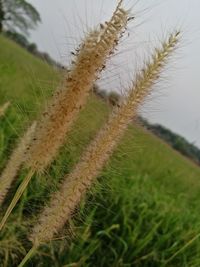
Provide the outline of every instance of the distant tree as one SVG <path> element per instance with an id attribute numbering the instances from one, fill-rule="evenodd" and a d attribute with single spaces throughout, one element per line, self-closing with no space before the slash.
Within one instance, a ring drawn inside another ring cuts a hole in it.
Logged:
<path id="1" fill-rule="evenodd" d="M 27 48 L 29 52 L 34 53 L 37 51 L 37 45 L 34 43 L 30 43 Z"/>
<path id="2" fill-rule="evenodd" d="M 23 34 L 28 34 L 28 30 L 33 29 L 41 20 L 40 16 L 38 12 L 31 4 L 24 0 L 0 0 L 0 31 L 1 33 L 4 29 L 10 31 L 14 32 L 19 31 L 25 33 Z"/>
<path id="3" fill-rule="evenodd" d="M 3 32 L 5 36 L 15 41 L 15 42 L 19 44 L 23 47 L 27 48 L 29 44 L 29 42 L 25 36 L 17 32 L 9 31 L 5 31 Z"/>
<path id="4" fill-rule="evenodd" d="M 3 5 L 2 0 L 0 0 L 0 32 L 2 32 L 3 26 L 3 22 L 5 15 L 3 8 Z"/>

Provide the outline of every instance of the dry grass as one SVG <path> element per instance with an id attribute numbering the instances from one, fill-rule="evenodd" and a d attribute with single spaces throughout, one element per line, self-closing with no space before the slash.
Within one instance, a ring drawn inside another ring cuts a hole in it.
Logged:
<path id="1" fill-rule="evenodd" d="M 8 162 L 0 177 L 0 205 L 2 204 L 10 188 L 13 183 L 18 172 L 20 168 L 24 162 L 26 155 L 27 152 L 30 146 L 30 143 L 32 139 L 36 126 L 36 122 L 34 122 L 28 129 L 26 133 L 24 135 L 19 142 L 17 147 L 16 148 L 12 153 Z"/>
<path id="2" fill-rule="evenodd" d="M 128 18 L 128 14 L 124 9 L 120 8 L 121 2 L 120 1 L 110 21 L 105 24 L 105 27 L 100 27 L 100 31 L 95 31 L 87 36 L 78 54 L 75 62 L 67 74 L 63 87 L 55 93 L 52 100 L 47 109 L 43 114 L 42 118 L 37 123 L 34 136 L 33 136 L 26 162 L 25 163 L 29 170 L 28 174 L 23 181 L 17 190 L 0 224 L 0 230 L 2 229 L 10 214 L 26 188 L 34 173 L 43 171 L 52 161 L 56 156 L 60 147 L 64 144 L 65 138 L 82 107 L 86 102 L 90 90 L 94 82 L 103 68 L 107 58 L 112 54 L 127 24 Z"/>
<path id="3" fill-rule="evenodd" d="M 48 108 L 43 114 L 43 116 L 37 127 L 35 136 L 34 137 L 27 162 L 27 166 L 36 171 L 41 171 L 49 165 L 56 156 L 60 147 L 63 145 L 67 134 L 81 109 L 85 104 L 91 88 L 98 76 L 104 66 L 106 60 L 113 51 L 114 47 L 116 46 L 122 32 L 127 24 L 128 13 L 118 6 L 111 19 L 105 26 L 104 29 L 97 30 L 88 35 L 88 36 L 82 45 L 75 61 L 68 73 L 61 90 L 57 90 Z"/>
<path id="4" fill-rule="evenodd" d="M 137 75 L 136 80 L 133 84 L 121 107 L 115 109 L 108 122 L 89 146 L 83 155 L 81 160 L 70 174 L 64 178 L 59 190 L 57 193 L 53 194 L 49 205 L 44 210 L 39 219 L 38 223 L 34 228 L 30 238 L 33 243 L 33 248 L 25 259 L 24 263 L 37 247 L 41 244 L 52 240 L 55 234 L 59 232 L 64 225 L 71 217 L 72 213 L 94 181 L 94 179 L 100 172 L 112 153 L 118 142 L 124 133 L 133 116 L 136 115 L 138 107 L 142 104 L 146 96 L 150 94 L 152 87 L 166 63 L 166 61 L 176 47 L 179 40 L 179 33 L 177 32 L 171 35 L 167 41 L 162 43 L 162 48 L 156 49 L 151 61 L 147 63 L 145 69 Z"/>
<path id="5" fill-rule="evenodd" d="M 1 106 L 0 109 L 0 118 L 4 116 L 6 112 L 10 105 L 10 102 L 7 102 Z"/>

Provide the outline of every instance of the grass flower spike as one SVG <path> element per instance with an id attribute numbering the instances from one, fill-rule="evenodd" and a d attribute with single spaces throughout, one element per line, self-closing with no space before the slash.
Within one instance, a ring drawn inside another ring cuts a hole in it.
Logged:
<path id="1" fill-rule="evenodd" d="M 95 31 L 88 35 L 85 41 L 81 47 L 76 59 L 71 69 L 68 73 L 62 89 L 57 91 L 56 92 L 48 108 L 44 113 L 42 119 L 38 124 L 30 151 L 29 157 L 27 162 L 27 166 L 37 171 L 41 171 L 50 164 L 57 154 L 58 150 L 64 142 L 66 135 L 80 110 L 85 103 L 90 90 L 94 82 L 97 78 L 104 65 L 106 60 L 116 45 L 117 40 L 120 38 L 120 34 L 127 24 L 128 17 L 128 13 L 118 6 L 111 20 L 106 24 L 104 28 L 99 31 Z"/>
<path id="2" fill-rule="evenodd" d="M 38 121 L 33 139 L 30 148 L 25 165 L 30 171 L 18 189 L 5 214 L 0 224 L 0 230 L 2 229 L 9 215 L 19 199 L 34 174 L 34 173 L 43 171 L 52 161 L 56 156 L 59 149 L 64 142 L 66 135 L 70 129 L 80 110 L 85 103 L 90 90 L 92 86 L 105 64 L 106 60 L 113 51 L 127 24 L 128 20 L 128 12 L 120 7 L 122 1 L 120 1 L 110 21 L 106 23 L 104 27 L 100 27 L 100 31 L 95 31 L 88 35 L 77 55 L 76 59 L 67 75 L 66 79 L 63 85 L 62 89 L 56 91 L 51 102 L 42 117 L 40 121 Z"/>
<path id="3" fill-rule="evenodd" d="M 0 177 L 0 205 L 2 204 L 16 176 L 18 171 L 23 163 L 24 162 L 27 151 L 30 146 L 30 143 L 34 133 L 36 125 L 35 121 L 28 129 L 24 136 L 21 139 L 18 145 L 11 155 L 6 167 Z"/>
<path id="4" fill-rule="evenodd" d="M 150 93 L 154 84 L 163 68 L 168 58 L 174 50 L 179 40 L 179 33 L 177 32 L 171 35 L 167 41 L 163 43 L 161 49 L 156 49 L 151 61 L 147 63 L 144 69 L 136 76 L 136 80 L 131 87 L 126 98 L 120 107 L 116 108 L 105 127 L 101 130 L 95 139 L 86 150 L 81 159 L 69 176 L 64 177 L 64 179 L 59 191 L 52 196 L 49 206 L 46 207 L 40 217 L 38 223 L 34 228 L 30 239 L 32 240 L 34 247 L 36 247 L 43 243 L 51 240 L 71 217 L 72 213 L 94 181 L 94 179 L 99 173 L 109 158 L 132 118 L 136 113 L 138 108 Z"/>

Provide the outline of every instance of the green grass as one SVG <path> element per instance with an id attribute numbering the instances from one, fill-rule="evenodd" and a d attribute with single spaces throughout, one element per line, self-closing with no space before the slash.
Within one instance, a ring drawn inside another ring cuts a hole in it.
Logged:
<path id="1" fill-rule="evenodd" d="M 42 247 L 31 260 L 27 266 L 37 266 L 70 267 L 74 266 L 99 267 L 115 266 L 160 267 L 164 266 L 175 267 L 200 267 L 200 241 L 198 237 L 193 243 L 189 244 L 190 240 L 200 233 L 200 168 L 176 152 L 156 137 L 139 126 L 130 126 L 119 146 L 99 177 L 97 183 L 88 195 L 86 200 L 81 203 L 80 212 L 76 212 L 74 218 L 66 228 L 59 234 L 57 239 Z M 17 265 L 32 245 L 27 240 L 30 229 L 36 222 L 38 213 L 47 202 L 51 192 L 55 191 L 63 174 L 68 173 L 79 159 L 81 153 L 104 122 L 108 116 L 110 109 L 105 103 L 92 94 L 87 105 L 81 114 L 58 158 L 46 174 L 34 178 L 9 219 L 5 228 L 0 235 L 0 266 L 4 267 Z M 4 118 L 0 120 L 0 169 L 2 170 L 5 165 L 10 153 L 14 147 L 18 137 L 32 120 L 36 117 L 45 101 L 57 84 L 60 74 L 43 62 L 29 54 L 12 42 L 0 36 L 0 105 L 10 99 L 12 106 Z M 22 171 L 13 187 L 1 212 L 2 216 L 17 186 L 25 175 Z M 175 252 L 180 251 L 175 257 Z M 183 249 L 188 242 L 187 248 Z"/>

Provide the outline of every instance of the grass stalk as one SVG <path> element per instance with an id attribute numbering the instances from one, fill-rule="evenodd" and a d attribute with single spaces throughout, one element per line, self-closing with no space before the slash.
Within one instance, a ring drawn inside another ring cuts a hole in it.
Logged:
<path id="1" fill-rule="evenodd" d="M 5 214 L 2 220 L 1 219 L 0 227 L 0 231 L 1 231 L 7 220 L 13 209 L 22 195 L 27 186 L 31 179 L 34 173 L 33 170 L 30 170 L 25 178 L 18 188 L 16 193 L 9 206 L 7 209 Z"/>
<path id="2" fill-rule="evenodd" d="M 19 142 L 18 146 L 14 150 L 12 153 L 8 162 L 0 177 L 0 206 L 4 201 L 6 196 L 9 191 L 10 188 L 14 181 L 17 174 L 25 159 L 25 157 L 35 130 L 36 125 L 35 121 L 28 129 L 24 135 Z"/>
<path id="3" fill-rule="evenodd" d="M 28 261 L 35 253 L 37 249 L 37 247 L 32 247 L 26 255 L 22 261 L 18 266 L 19 267 L 23 267 Z"/>
<path id="4" fill-rule="evenodd" d="M 0 109 L 0 118 L 4 116 L 6 112 L 10 105 L 10 102 L 7 102 L 1 106 Z"/>
<path id="5" fill-rule="evenodd" d="M 167 260 L 164 262 L 168 264 L 170 262 L 175 258 L 186 249 L 191 245 L 197 240 L 200 238 L 200 233 L 199 233 L 190 240 L 182 247 L 178 250 Z"/>
<path id="6" fill-rule="evenodd" d="M 64 177 L 63 182 L 60 187 L 60 190 L 53 194 L 49 205 L 44 210 L 40 216 L 37 224 L 34 228 L 30 239 L 33 243 L 34 246 L 38 246 L 53 239 L 53 238 L 70 218 L 73 212 L 94 181 L 94 179 L 102 169 L 112 153 L 118 142 L 123 135 L 128 125 L 136 113 L 138 108 L 144 100 L 152 91 L 152 87 L 157 79 L 166 63 L 166 61 L 176 47 L 179 40 L 179 32 L 170 35 L 169 39 L 165 42 L 162 43 L 162 47 L 160 49 L 156 49 L 151 61 L 147 63 L 144 69 L 136 76 L 136 80 L 131 87 L 128 94 L 120 107 L 116 108 L 109 118 L 108 122 L 92 142 L 86 150 L 81 159 L 70 174 Z"/>
<path id="7" fill-rule="evenodd" d="M 26 188 L 34 173 L 40 172 L 51 163 L 57 154 L 59 149 L 63 143 L 70 128 L 82 107 L 86 102 L 90 90 L 94 82 L 103 68 L 106 60 L 117 44 L 120 37 L 127 24 L 128 18 L 128 13 L 120 7 L 122 1 L 120 1 L 110 21 L 106 23 L 104 28 L 93 32 L 87 37 L 80 50 L 77 56 L 76 61 L 67 75 L 64 86 L 61 90 L 57 90 L 48 108 L 43 114 L 41 120 L 37 122 L 35 133 L 33 137 L 25 165 L 30 171 L 28 175 L 18 189 L 5 214 L 0 224 L 0 230 L 1 230 L 12 210 L 20 198 Z"/>
<path id="8" fill-rule="evenodd" d="M 49 165 L 56 156 L 60 148 L 64 143 L 66 136 L 80 111 L 85 104 L 91 88 L 94 83 L 98 78 L 101 71 L 104 67 L 106 61 L 115 47 L 121 35 L 127 24 L 128 18 L 128 13 L 124 10 L 120 8 L 121 0 L 110 21 L 102 28 L 89 34 L 82 46 L 73 64 L 69 70 L 61 90 L 57 90 L 49 106 L 43 115 L 41 120 L 38 124 L 32 144 L 26 166 L 41 172 Z"/>

